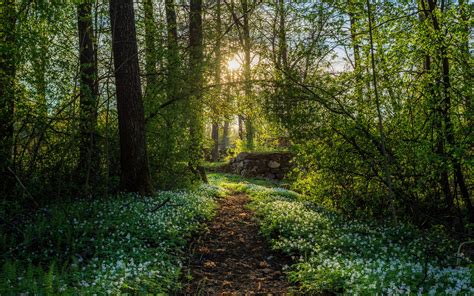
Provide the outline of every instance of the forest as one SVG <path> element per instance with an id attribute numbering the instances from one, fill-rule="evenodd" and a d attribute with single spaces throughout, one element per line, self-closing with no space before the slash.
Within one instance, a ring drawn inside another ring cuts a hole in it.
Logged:
<path id="1" fill-rule="evenodd" d="M 0 0 L 0 295 L 474 295 L 474 112 L 473 3 L 466 0 L 135 0 Z"/>

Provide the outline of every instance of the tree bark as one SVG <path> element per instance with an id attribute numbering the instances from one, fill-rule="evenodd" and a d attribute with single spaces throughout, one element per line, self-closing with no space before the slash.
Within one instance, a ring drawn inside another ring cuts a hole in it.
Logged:
<path id="1" fill-rule="evenodd" d="M 239 114 L 238 117 L 238 133 L 239 139 L 243 141 L 243 116 Z"/>
<path id="2" fill-rule="evenodd" d="M 156 96 L 156 93 L 158 85 L 157 64 L 156 43 L 156 34 L 157 36 L 156 24 L 153 12 L 153 0 L 144 0 L 143 6 L 144 4 L 145 40 L 145 64 L 146 80 L 145 97 L 145 101 L 152 101 L 152 97 Z"/>
<path id="3" fill-rule="evenodd" d="M 114 60 L 119 128 L 121 159 L 121 189 L 128 192 L 137 192 L 143 195 L 151 194 L 153 190 L 149 169 L 146 142 L 145 123 L 139 69 L 134 12 L 132 0 L 110 0 L 110 16 L 112 28 L 112 44 Z"/>
<path id="4" fill-rule="evenodd" d="M 5 0 L 0 3 L 0 97 L 0 193 L 5 198 L 11 197 L 13 191 L 14 179 L 9 173 L 8 169 L 12 164 L 14 108 L 15 100 L 15 77 L 16 73 L 15 60 L 15 48 L 16 38 L 15 34 L 16 24 L 16 9 L 14 0 Z"/>
<path id="5" fill-rule="evenodd" d="M 77 6 L 78 24 L 79 54 L 80 72 L 80 140 L 79 149 L 80 153 L 78 165 L 79 178 L 81 185 L 84 185 L 85 195 L 91 190 L 90 186 L 98 181 L 99 169 L 99 161 L 97 145 L 97 95 L 96 90 L 97 68 L 94 39 L 92 16 L 92 1 L 83 1 Z"/>
<path id="6" fill-rule="evenodd" d="M 360 39 L 357 34 L 357 28 L 359 16 L 358 9 L 354 0 L 348 0 L 348 9 L 349 9 L 348 13 L 350 21 L 350 31 L 354 57 L 354 68 L 356 80 L 356 99 L 358 103 L 358 113 L 362 115 L 363 107 L 363 88 L 359 80 L 362 80 L 360 44 Z"/>
<path id="7" fill-rule="evenodd" d="M 243 64 L 244 86 L 244 90 L 245 96 L 247 103 L 251 106 L 252 95 L 251 74 L 251 45 L 250 36 L 249 17 L 249 13 L 248 0 L 241 0 L 241 4 L 243 12 L 243 23 L 242 27 L 243 31 L 244 62 Z M 247 114 L 245 119 L 246 139 L 246 148 L 250 151 L 254 149 L 254 129 L 252 117 L 248 109 Z"/>
<path id="8" fill-rule="evenodd" d="M 223 155 L 226 155 L 227 148 L 229 145 L 229 122 L 227 121 L 225 121 L 223 127 L 222 137 L 221 146 L 220 150 Z"/>
<path id="9" fill-rule="evenodd" d="M 211 154 L 211 159 L 213 162 L 217 162 L 219 158 L 219 128 L 217 123 L 213 123 L 211 129 L 212 129 L 211 134 L 212 140 L 213 142 Z"/>
<path id="10" fill-rule="evenodd" d="M 189 161 L 189 165 L 192 171 L 205 182 L 208 180 L 203 176 L 201 164 L 203 153 L 203 141 L 202 104 L 203 60 L 203 42 L 202 19 L 202 0 L 190 0 L 189 30 L 190 34 L 189 45 L 190 54 L 189 59 L 189 110 L 190 138 Z"/>
<path id="11" fill-rule="evenodd" d="M 168 100 L 176 100 L 178 93 L 177 88 L 179 77 L 179 62 L 178 41 L 177 24 L 174 0 L 165 0 L 165 9 L 167 25 L 167 70 L 168 74 L 167 85 L 167 92 Z"/>
<path id="12" fill-rule="evenodd" d="M 211 160 L 214 162 L 218 161 L 219 157 L 219 127 L 217 123 L 218 117 L 217 102 L 221 100 L 222 93 L 221 82 L 221 42 L 222 35 L 221 20 L 221 1 L 217 0 L 216 3 L 216 45 L 215 49 L 216 53 L 215 66 L 215 84 L 217 85 L 216 90 L 216 98 L 212 107 L 213 111 L 213 117 L 212 130 L 211 134 L 212 134 L 213 145 L 211 153 Z"/>
<path id="13" fill-rule="evenodd" d="M 288 53 L 286 37 L 285 14 L 285 5 L 284 0 L 277 0 L 278 2 L 279 27 L 278 33 L 279 39 L 279 62 L 285 75 L 287 75 L 289 70 Z"/>

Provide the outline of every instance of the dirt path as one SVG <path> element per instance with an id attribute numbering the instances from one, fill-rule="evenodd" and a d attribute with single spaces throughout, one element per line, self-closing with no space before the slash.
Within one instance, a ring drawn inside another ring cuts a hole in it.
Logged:
<path id="1" fill-rule="evenodd" d="M 285 295 L 289 286 L 282 271 L 283 266 L 289 264 L 288 259 L 272 253 L 270 247 L 259 234 L 258 227 L 252 212 L 246 209 L 245 205 L 248 201 L 248 196 L 239 194 L 226 197 L 220 201 L 219 213 L 209 225 L 209 232 L 203 235 L 193 243 L 194 255 L 190 264 L 188 272 L 193 277 L 185 289 L 185 295 Z"/>

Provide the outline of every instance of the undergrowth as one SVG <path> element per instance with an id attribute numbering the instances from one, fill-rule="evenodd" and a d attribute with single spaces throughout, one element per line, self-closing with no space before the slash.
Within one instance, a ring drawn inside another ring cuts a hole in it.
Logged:
<path id="1" fill-rule="evenodd" d="M 292 256 L 295 260 L 288 272 L 289 279 L 297 284 L 305 294 L 317 294 L 323 291 L 327 291 L 350 295 L 474 295 L 474 264 L 460 253 L 458 257 L 456 253 L 459 243 L 448 238 L 443 230 L 434 228 L 423 232 L 408 224 L 386 225 L 376 222 L 351 220 L 336 213 L 307 201 L 305 197 L 291 191 L 276 187 L 262 186 L 236 179 L 220 176 L 213 181 L 227 189 L 248 193 L 252 201 L 250 206 L 257 214 L 260 219 L 261 231 L 271 242 L 274 249 Z"/>
<path id="2" fill-rule="evenodd" d="M 204 185 L 195 190 L 189 191 L 172 191 L 159 192 L 151 197 L 141 197 L 130 194 L 121 195 L 110 199 L 77 201 L 69 204 L 62 204 L 42 209 L 11 229 L 3 229 L 0 241 L 2 272 L 0 278 L 0 295 L 35 294 L 76 294 L 120 294 L 169 293 L 179 289 L 179 277 L 183 258 L 187 256 L 184 251 L 187 239 L 201 227 L 203 222 L 213 216 L 215 208 L 214 197 L 223 195 L 222 190 L 214 186 Z"/>

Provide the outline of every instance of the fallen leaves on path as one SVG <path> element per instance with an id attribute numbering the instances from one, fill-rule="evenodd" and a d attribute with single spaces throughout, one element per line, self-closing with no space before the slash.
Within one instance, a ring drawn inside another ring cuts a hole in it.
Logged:
<path id="1" fill-rule="evenodd" d="M 285 295 L 289 286 L 282 271 L 282 267 L 289 264 L 289 260 L 273 253 L 269 246 L 259 234 L 258 225 L 252 212 L 245 208 L 248 199 L 246 195 L 238 194 L 220 200 L 220 206 L 218 215 L 208 226 L 209 231 L 201 237 L 195 241 L 194 255 L 187 272 L 192 276 L 192 280 L 188 283 L 183 292 L 188 295 Z"/>

